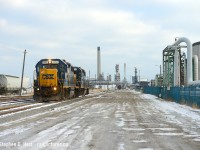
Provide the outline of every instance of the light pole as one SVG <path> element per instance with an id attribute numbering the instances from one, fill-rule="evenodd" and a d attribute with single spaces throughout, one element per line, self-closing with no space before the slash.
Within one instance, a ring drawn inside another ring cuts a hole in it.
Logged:
<path id="1" fill-rule="evenodd" d="M 161 76 L 161 65 L 154 65 L 157 66 L 160 68 L 160 78 Z"/>
<path id="2" fill-rule="evenodd" d="M 25 48 L 24 55 L 23 64 L 22 71 L 21 82 L 20 95 L 21 96 L 22 96 L 22 92 L 23 82 L 24 71 L 25 61 L 25 56 L 27 52 L 26 53 L 26 49 Z"/>
<path id="3" fill-rule="evenodd" d="M 160 68 L 160 75 L 159 75 L 157 80 L 159 81 L 157 81 L 159 86 L 163 85 L 162 84 L 161 71 L 161 65 L 154 65 L 157 66 Z"/>
<path id="4" fill-rule="evenodd" d="M 160 78 L 161 76 L 161 64 L 160 66 Z"/>

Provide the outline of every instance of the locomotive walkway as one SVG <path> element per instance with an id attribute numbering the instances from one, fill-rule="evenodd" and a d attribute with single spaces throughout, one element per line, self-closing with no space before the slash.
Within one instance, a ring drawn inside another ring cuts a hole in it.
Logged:
<path id="1" fill-rule="evenodd" d="M 93 95 L 61 102 L 41 103 L 36 107 L 0 116 L 0 149 L 45 149 L 65 149 L 73 150 L 77 149 L 84 150 L 108 150 L 112 149 L 121 150 L 167 150 L 171 149 L 176 150 L 199 150 L 200 144 L 200 110 L 191 108 L 187 106 L 181 105 L 171 102 L 167 102 L 150 95 L 138 93 L 134 91 L 123 90 L 119 91 L 115 91 Z"/>

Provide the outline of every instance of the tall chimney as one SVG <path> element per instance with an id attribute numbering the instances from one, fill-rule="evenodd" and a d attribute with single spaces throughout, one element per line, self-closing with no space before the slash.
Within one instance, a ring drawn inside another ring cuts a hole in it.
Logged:
<path id="1" fill-rule="evenodd" d="M 126 63 L 124 63 L 124 80 L 126 80 Z"/>
<path id="2" fill-rule="evenodd" d="M 100 47 L 97 47 L 97 80 L 100 80 L 101 70 L 101 60 L 100 51 Z"/>

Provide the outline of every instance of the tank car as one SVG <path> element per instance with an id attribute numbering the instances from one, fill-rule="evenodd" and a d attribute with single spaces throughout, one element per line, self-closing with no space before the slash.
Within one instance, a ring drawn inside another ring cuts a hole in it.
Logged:
<path id="1" fill-rule="evenodd" d="M 35 100 L 44 101 L 49 101 L 54 100 L 58 101 L 72 98 L 87 94 L 89 93 L 89 88 L 85 78 L 85 71 L 79 67 L 75 67 L 73 66 L 68 62 L 64 60 L 58 59 L 41 59 L 36 65 L 36 73 L 34 81 L 34 96 L 33 96 Z"/>
<path id="2" fill-rule="evenodd" d="M 21 78 L 16 76 L 1 74 L 0 75 L 0 94 L 11 93 L 15 93 L 19 94 L 21 86 Z M 22 87 L 24 90 L 28 88 L 30 88 L 30 79 L 26 77 L 24 77 L 23 80 L 23 87 Z"/>

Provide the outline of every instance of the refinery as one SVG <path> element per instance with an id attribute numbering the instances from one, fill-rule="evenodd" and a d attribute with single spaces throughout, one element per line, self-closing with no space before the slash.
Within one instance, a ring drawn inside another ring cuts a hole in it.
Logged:
<path id="1" fill-rule="evenodd" d="M 99 45 L 97 48 L 97 55 L 96 59 L 97 69 L 96 67 L 97 73 L 94 77 L 87 76 L 85 70 L 82 69 L 71 65 L 72 64 L 64 60 L 54 59 L 43 61 L 44 62 L 49 62 L 45 64 L 36 65 L 37 77 L 35 77 L 32 91 L 39 94 L 40 89 L 39 84 L 43 83 L 39 79 L 39 69 L 37 72 L 37 68 L 39 68 L 43 65 L 50 64 L 50 66 L 46 68 L 52 68 L 51 65 L 56 66 L 61 63 L 53 64 L 55 62 L 62 62 L 67 67 L 72 66 L 65 73 L 66 79 L 63 79 L 63 83 L 61 84 L 61 79 L 56 85 L 52 82 L 46 84 L 48 85 L 55 86 L 60 92 L 64 92 L 59 99 L 63 99 L 63 97 L 72 97 L 73 93 L 75 98 L 78 93 L 85 93 L 84 91 L 79 91 L 78 87 L 81 88 L 85 87 L 86 92 L 89 93 L 89 89 L 103 89 L 107 90 L 116 89 L 120 90 L 123 89 L 135 89 L 140 91 L 158 96 L 167 100 L 170 99 L 179 103 L 184 103 L 188 105 L 198 107 L 200 106 L 199 95 L 200 73 L 199 69 L 200 63 L 200 42 L 196 42 L 192 44 L 189 38 L 183 37 L 175 38 L 175 42 L 171 45 L 167 45 L 162 52 L 162 65 L 159 65 L 160 73 L 155 75 L 155 79 L 149 80 L 141 77 L 137 67 L 132 67 L 132 75 L 128 81 L 126 76 L 127 68 L 125 62 L 123 66 L 123 75 L 121 75 L 119 62 L 114 67 L 115 73 L 113 76 L 110 72 L 105 78 L 104 76 L 101 58 L 101 49 Z M 18 77 L 10 75 L 6 75 L 2 74 L 0 77 L 0 86 L 2 94 L 7 93 L 12 93 L 21 94 L 22 89 L 26 91 L 31 89 L 30 79 L 26 77 Z M 83 76 L 80 74 L 73 71 L 73 75 L 69 70 L 73 70 L 76 68 L 80 69 L 78 70 L 83 70 L 84 74 Z M 72 82 L 72 76 L 76 76 L 76 80 Z M 24 79 L 23 83 L 20 88 L 20 82 Z M 61 87 L 56 87 L 59 85 L 64 87 L 63 91 Z M 62 78 L 62 75 L 58 75 L 58 78 Z M 80 83 L 84 83 L 84 86 L 80 85 Z M 49 93 L 50 91 L 46 92 L 48 91 L 40 93 Z M 60 65 L 59 68 L 64 66 Z M 68 90 L 69 94 L 66 94 Z M 50 61 L 53 62 L 49 64 Z M 67 81 L 69 77 L 69 82 Z M 57 81 L 57 75 L 56 78 Z"/>

